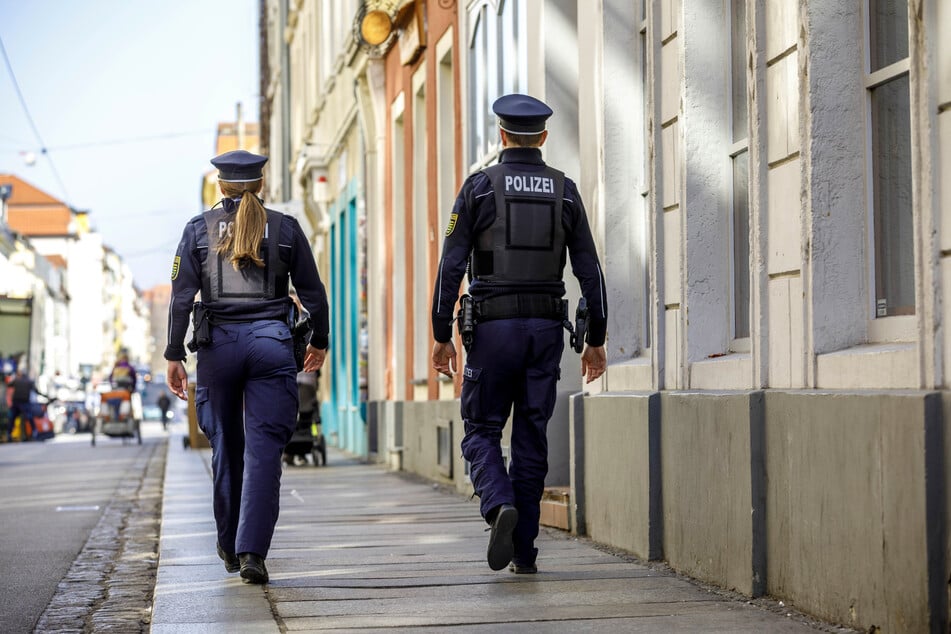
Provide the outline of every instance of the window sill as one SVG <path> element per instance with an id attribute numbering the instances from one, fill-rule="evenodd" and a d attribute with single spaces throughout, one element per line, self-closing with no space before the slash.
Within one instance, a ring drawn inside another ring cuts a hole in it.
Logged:
<path id="1" fill-rule="evenodd" d="M 603 391 L 617 392 L 628 391 L 649 391 L 653 389 L 653 374 L 649 349 L 645 349 L 639 357 L 625 361 L 609 364 L 603 383 L 603 390 L 590 389 L 599 383 L 597 382 L 585 385 L 583 389 L 592 393 Z"/>
<path id="2" fill-rule="evenodd" d="M 697 361 L 690 364 L 689 389 L 718 390 L 737 390 L 750 389 L 752 382 L 752 363 L 750 353 L 733 353 L 718 357 Z"/>
<path id="3" fill-rule="evenodd" d="M 862 345 L 831 353 L 816 355 L 816 389 L 916 389 L 920 386 L 916 343 L 891 343 Z"/>
<path id="4" fill-rule="evenodd" d="M 906 342 L 915 341 L 917 332 L 917 317 L 914 315 L 877 318 L 869 321 L 868 338 L 870 342 L 879 343 Z"/>

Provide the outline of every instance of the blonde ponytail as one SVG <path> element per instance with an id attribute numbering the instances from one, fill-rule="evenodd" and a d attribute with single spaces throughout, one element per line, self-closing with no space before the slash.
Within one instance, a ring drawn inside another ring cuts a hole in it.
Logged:
<path id="1" fill-rule="evenodd" d="M 264 268 L 265 264 L 259 253 L 261 242 L 263 238 L 267 221 L 266 210 L 256 194 L 262 188 L 262 180 L 248 183 L 238 183 L 219 181 L 223 195 L 232 198 L 241 196 L 234 222 L 233 232 L 227 232 L 217 246 L 217 253 L 226 255 L 236 271 L 251 264 Z"/>

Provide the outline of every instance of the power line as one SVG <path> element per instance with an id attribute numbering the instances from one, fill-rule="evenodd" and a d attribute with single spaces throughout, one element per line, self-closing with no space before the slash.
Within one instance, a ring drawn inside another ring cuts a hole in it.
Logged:
<path id="1" fill-rule="evenodd" d="M 13 68 L 6 51 L 1 38 L 0 39 L 0 50 L 15 90 L 26 117 L 33 131 L 35 137 L 41 148 L 41 153 L 47 157 L 51 170 L 59 185 L 65 199 L 70 200 L 67 190 L 56 168 L 51 156 L 48 153 L 46 146 L 30 113 L 14 72 Z"/>
<path id="2" fill-rule="evenodd" d="M 137 143 L 158 140 L 165 140 L 187 136 L 194 136 L 208 134 L 214 134 L 214 130 L 208 129 L 183 132 L 169 133 L 154 135 L 97 141 L 83 142 L 59 146 L 45 149 L 59 151 L 81 149 L 103 146 Z"/>

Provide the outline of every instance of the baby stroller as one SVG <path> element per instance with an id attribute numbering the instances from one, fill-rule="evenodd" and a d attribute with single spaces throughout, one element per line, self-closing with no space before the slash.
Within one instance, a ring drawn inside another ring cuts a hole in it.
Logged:
<path id="1" fill-rule="evenodd" d="M 299 412 L 296 428 L 284 451 L 284 462 L 289 465 L 293 465 L 299 462 L 306 464 L 308 455 L 310 455 L 314 466 L 326 465 L 326 444 L 322 433 L 317 394 L 317 381 L 320 371 L 316 373 L 310 372 L 300 372 L 297 377 L 299 404 Z"/>
<path id="2" fill-rule="evenodd" d="M 116 389 L 101 394 L 99 411 L 91 428 L 91 445 L 96 446 L 97 435 L 122 438 L 124 445 L 127 439 L 134 438 L 141 446 L 142 440 L 140 428 L 141 414 L 141 396 L 134 392 L 130 393 L 127 389 Z"/>
<path id="3" fill-rule="evenodd" d="M 319 414 L 312 412 L 310 417 L 303 413 L 299 414 L 296 428 L 284 451 L 284 460 L 287 465 L 306 464 L 308 454 L 315 466 L 326 466 L 327 459 L 326 454 L 326 445 L 322 432 Z"/>

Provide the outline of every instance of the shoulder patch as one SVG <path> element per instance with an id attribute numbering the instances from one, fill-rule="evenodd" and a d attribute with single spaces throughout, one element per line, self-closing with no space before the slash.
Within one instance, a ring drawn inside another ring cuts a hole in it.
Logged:
<path id="1" fill-rule="evenodd" d="M 180 266 L 181 256 L 175 256 L 172 267 L 171 278 L 172 281 L 176 280 L 180 270 Z"/>
<path id="2" fill-rule="evenodd" d="M 449 223 L 445 235 L 448 237 L 453 231 L 456 225 L 458 214 L 453 212 L 450 216 Z"/>

